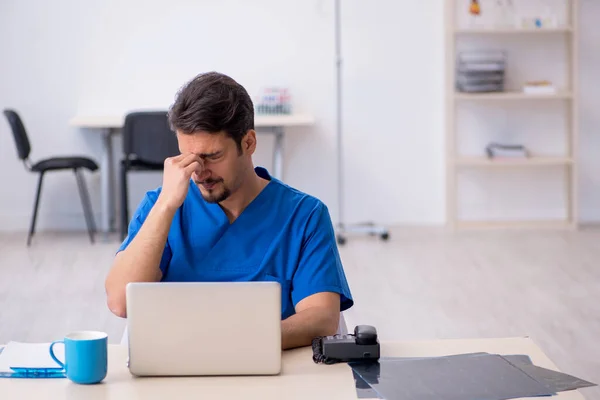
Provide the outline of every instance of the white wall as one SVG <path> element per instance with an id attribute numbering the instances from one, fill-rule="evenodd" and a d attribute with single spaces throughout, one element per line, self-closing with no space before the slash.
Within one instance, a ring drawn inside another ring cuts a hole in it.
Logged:
<path id="1" fill-rule="evenodd" d="M 67 120 L 77 113 L 100 113 L 121 112 L 125 109 L 168 107 L 180 85 L 200 71 L 217 70 L 230 74 L 254 94 L 264 85 L 286 84 L 291 88 L 297 110 L 312 113 L 318 122 L 314 129 L 294 129 L 286 139 L 285 176 L 288 183 L 324 199 L 337 219 L 335 131 L 335 85 L 333 0 L 126 1 L 81 2 L 64 0 L 54 2 L 5 0 L 0 3 L 0 107 L 14 107 L 22 114 L 32 142 L 34 160 L 61 153 L 82 153 L 100 160 L 101 142 L 97 134 L 68 127 Z M 407 2 L 343 0 L 345 171 L 346 180 L 345 205 L 347 222 L 370 220 L 391 224 L 435 224 L 444 223 L 444 67 L 443 8 L 441 0 Z M 588 0 L 582 2 L 581 77 L 589 82 L 582 86 L 582 180 L 581 215 L 588 219 L 600 219 L 598 190 L 600 161 L 591 147 L 599 141 L 592 133 L 598 123 L 596 111 L 600 103 L 591 83 L 598 83 L 599 54 L 592 54 L 600 31 L 591 14 L 600 15 L 600 5 Z M 0 123 L 0 178 L 5 185 L 0 198 L 0 230 L 24 230 L 28 226 L 35 189 L 35 176 L 27 173 L 17 159 L 7 123 Z M 43 189 L 39 229 L 81 229 L 85 227 L 75 181 L 70 172 L 49 175 Z M 159 174 L 147 174 L 132 179 L 132 207 L 145 191 L 161 183 Z M 271 141 L 268 136 L 260 136 L 260 147 L 255 163 L 271 167 Z M 99 174 L 88 175 L 95 210 L 99 213 Z"/>

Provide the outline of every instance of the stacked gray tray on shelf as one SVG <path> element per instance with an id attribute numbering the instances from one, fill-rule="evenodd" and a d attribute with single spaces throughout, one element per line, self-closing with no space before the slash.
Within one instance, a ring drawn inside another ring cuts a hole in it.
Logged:
<path id="1" fill-rule="evenodd" d="M 472 93 L 501 92 L 504 91 L 504 82 L 506 63 L 506 56 L 504 52 L 498 51 L 472 51 L 468 52 L 462 52 L 458 54 L 457 67 L 456 88 L 459 92 Z"/>

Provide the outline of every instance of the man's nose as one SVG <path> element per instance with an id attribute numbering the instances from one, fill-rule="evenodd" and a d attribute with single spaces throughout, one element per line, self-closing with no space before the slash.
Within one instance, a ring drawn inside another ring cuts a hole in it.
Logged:
<path id="1" fill-rule="evenodd" d="M 203 181 L 207 179 L 211 174 L 210 170 L 203 169 L 201 173 L 200 174 L 196 173 L 197 180 L 199 181 Z"/>

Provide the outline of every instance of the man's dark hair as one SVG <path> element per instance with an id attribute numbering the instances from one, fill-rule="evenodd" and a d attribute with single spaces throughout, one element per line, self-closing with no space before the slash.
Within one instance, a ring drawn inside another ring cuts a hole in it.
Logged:
<path id="1" fill-rule="evenodd" d="M 199 131 L 214 133 L 223 131 L 236 142 L 239 151 L 241 152 L 241 141 L 249 129 L 254 129 L 254 109 L 252 101 L 245 88 L 228 76 L 217 72 L 208 72 L 197 76 L 189 82 L 177 93 L 175 101 L 168 112 L 169 122 L 172 130 L 187 134 L 192 134 Z"/>

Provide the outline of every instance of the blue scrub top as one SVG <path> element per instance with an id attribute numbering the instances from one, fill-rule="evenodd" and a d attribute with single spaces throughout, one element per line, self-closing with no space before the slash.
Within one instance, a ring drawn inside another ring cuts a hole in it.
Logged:
<path id="1" fill-rule="evenodd" d="M 182 205 L 175 214 L 160 264 L 163 275 L 162 281 L 171 282 L 276 281 L 280 283 L 282 291 L 282 320 L 295 313 L 295 305 L 301 300 L 313 294 L 326 291 L 340 293 L 341 312 L 353 306 L 353 301 L 340 258 L 328 209 L 320 200 L 299 191 L 270 176 L 266 168 L 256 167 L 256 174 L 270 181 L 234 222 L 230 223 L 225 213 L 218 204 L 206 202 L 195 183 L 191 180 L 188 193 Z M 133 216 L 129 226 L 128 235 L 118 250 L 124 250 L 137 233 L 159 196 L 161 188 L 147 192 Z"/>

